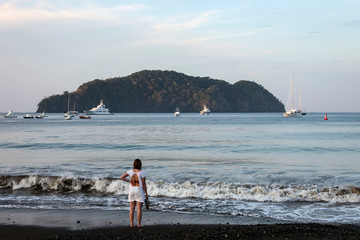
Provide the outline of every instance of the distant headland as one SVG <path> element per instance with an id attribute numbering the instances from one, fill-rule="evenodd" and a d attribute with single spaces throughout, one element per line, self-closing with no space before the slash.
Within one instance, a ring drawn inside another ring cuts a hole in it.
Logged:
<path id="1" fill-rule="evenodd" d="M 172 71 L 148 70 L 144 70 L 124 77 L 118 77 L 101 80 L 97 79 L 83 84 L 75 91 L 70 93 L 66 91 L 62 94 L 53 95 L 45 98 L 38 104 L 37 112 L 45 112 L 52 113 L 67 112 L 70 98 L 70 109 L 75 105 L 76 110 L 81 111 L 89 109 L 97 105 L 101 99 L 109 110 L 114 113 L 126 112 L 127 113 L 140 113 L 151 112 L 155 113 L 172 112 L 177 108 L 182 112 L 199 112 L 205 104 L 214 112 L 284 112 L 284 105 L 272 94 L 263 87 L 255 82 L 242 80 L 232 84 L 222 80 L 217 80 L 206 77 L 195 77 Z"/>

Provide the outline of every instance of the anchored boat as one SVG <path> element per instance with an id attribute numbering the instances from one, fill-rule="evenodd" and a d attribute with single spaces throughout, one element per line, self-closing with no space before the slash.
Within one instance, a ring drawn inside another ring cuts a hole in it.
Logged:
<path id="1" fill-rule="evenodd" d="M 298 111 L 295 108 L 294 90 L 294 75 L 292 75 L 291 84 L 289 92 L 289 94 L 286 107 L 286 112 L 284 113 L 283 114 L 284 117 L 293 117 L 297 116 Z"/>
<path id="2" fill-rule="evenodd" d="M 209 115 L 211 112 L 212 111 L 208 108 L 207 107 L 205 104 L 204 107 L 202 111 L 200 111 L 200 115 Z"/>
<path id="3" fill-rule="evenodd" d="M 108 108 L 103 104 L 103 100 L 100 100 L 100 104 L 96 107 L 91 109 L 92 110 L 87 111 L 86 114 L 91 115 L 112 115 L 112 113 L 110 113 Z"/>
<path id="4" fill-rule="evenodd" d="M 7 114 L 2 117 L 7 118 L 17 118 L 17 114 L 16 116 L 13 112 L 13 110 L 10 110 Z"/>
<path id="5" fill-rule="evenodd" d="M 174 115 L 174 116 L 179 117 L 180 116 L 180 112 L 179 108 L 176 108 Z"/>

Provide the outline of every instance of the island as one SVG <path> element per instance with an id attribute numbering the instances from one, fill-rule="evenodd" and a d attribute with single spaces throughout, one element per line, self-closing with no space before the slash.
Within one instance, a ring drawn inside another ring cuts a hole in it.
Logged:
<path id="1" fill-rule="evenodd" d="M 72 92 L 65 91 L 63 94 L 56 94 L 46 97 L 39 102 L 37 112 L 45 112 L 52 113 L 67 112 L 69 104 L 71 108 L 75 107 L 77 111 L 85 111 L 99 104 L 100 100 L 102 100 L 111 113 L 156 113 L 173 112 L 177 107 L 182 112 L 199 112 L 205 105 L 210 108 L 212 112 L 285 112 L 284 104 L 272 94 L 262 86 L 252 81 L 241 80 L 231 84 L 223 80 L 212 79 L 209 77 L 195 77 L 172 71 L 150 70 L 143 70 L 124 77 L 116 77 L 103 80 L 98 79 L 87 82 L 81 85 L 76 91 Z"/>

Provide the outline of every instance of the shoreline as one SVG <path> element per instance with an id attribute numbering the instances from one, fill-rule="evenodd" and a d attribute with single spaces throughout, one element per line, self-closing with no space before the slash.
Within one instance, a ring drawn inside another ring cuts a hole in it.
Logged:
<path id="1" fill-rule="evenodd" d="M 0 209 L 0 239 L 11 239 L 15 240 L 30 239 L 360 239 L 360 224 L 337 224 L 301 223 L 281 221 L 270 219 L 253 218 L 240 216 L 213 216 L 201 214 L 191 214 L 160 212 L 143 210 L 143 228 L 129 227 L 128 211 L 124 210 L 113 211 L 103 210 L 54 210 L 32 209 Z"/>
<path id="2" fill-rule="evenodd" d="M 98 210 L 94 209 L 88 210 L 56 209 L 23 209 L 19 208 L 5 209 L 0 209 L 0 226 L 28 226 L 54 228 L 60 228 L 72 230 L 76 230 L 118 226 L 123 227 L 130 226 L 129 215 L 129 210 Z M 271 219 L 240 216 L 222 215 L 212 215 L 187 213 L 162 212 L 143 209 L 142 225 L 146 226 L 159 225 L 213 225 L 220 224 L 243 225 L 266 224 L 290 223 L 292 222 Z M 136 222 L 136 213 L 135 215 L 135 224 Z"/>

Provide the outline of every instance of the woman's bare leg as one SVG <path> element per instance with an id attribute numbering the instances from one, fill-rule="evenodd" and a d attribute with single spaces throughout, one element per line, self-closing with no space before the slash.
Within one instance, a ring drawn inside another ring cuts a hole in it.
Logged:
<path id="1" fill-rule="evenodd" d="M 130 220 L 130 226 L 133 227 L 134 217 L 135 208 L 136 204 L 136 201 L 132 201 L 134 202 L 130 202 L 130 210 L 129 214 Z"/>
<path id="2" fill-rule="evenodd" d="M 138 227 L 143 227 L 141 226 L 142 214 L 142 204 L 144 203 L 140 202 L 137 202 L 137 213 Z"/>

